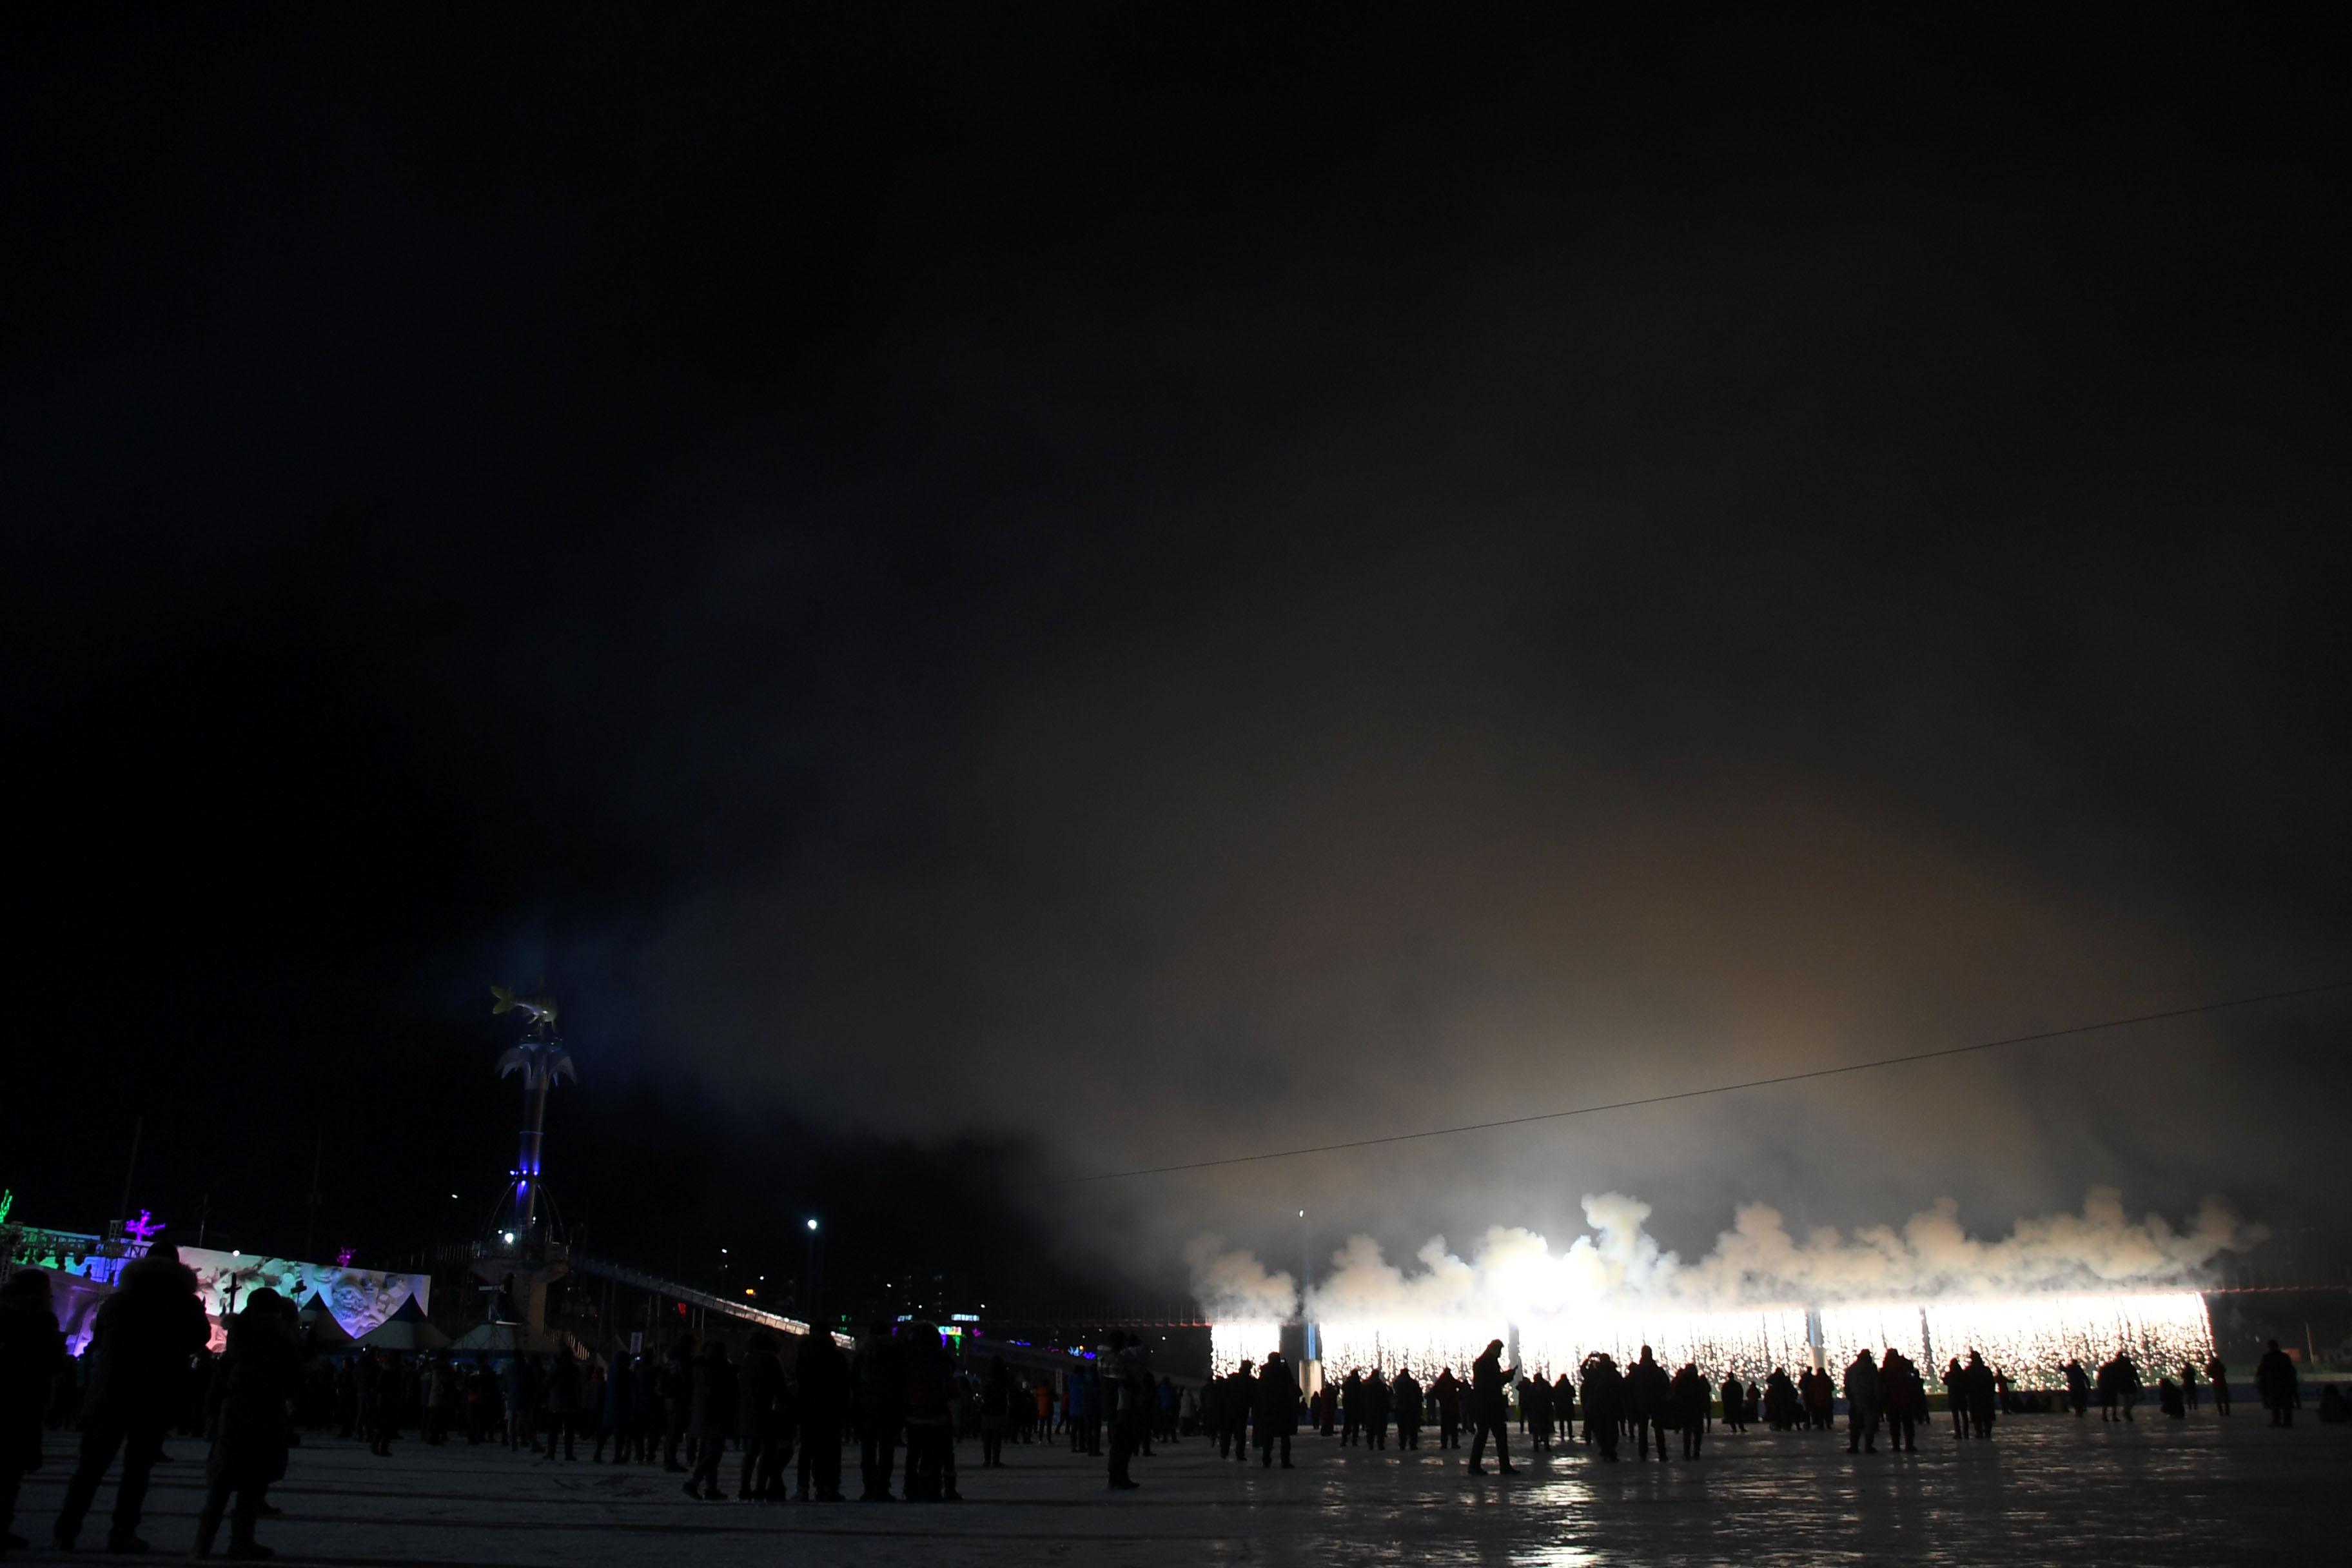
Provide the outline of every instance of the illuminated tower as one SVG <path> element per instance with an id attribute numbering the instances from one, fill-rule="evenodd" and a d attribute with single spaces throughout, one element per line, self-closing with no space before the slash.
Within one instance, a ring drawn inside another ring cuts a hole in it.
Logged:
<path id="1" fill-rule="evenodd" d="M 500 1077 L 520 1072 L 524 1092 L 526 1124 L 521 1131 L 520 1156 L 509 1194 L 514 1216 L 513 1239 L 533 1238 L 538 1226 L 541 1187 L 544 1117 L 549 1091 L 559 1076 L 577 1081 L 574 1066 L 556 1032 L 557 1010 L 552 995 L 522 997 L 505 988 L 493 986 L 493 1016 L 520 1010 L 530 1019 L 522 1041 L 501 1055 L 499 1064 Z"/>
<path id="2" fill-rule="evenodd" d="M 520 1073 L 524 1096 L 524 1117 L 519 1157 L 486 1237 L 472 1245 L 472 1270 L 495 1295 L 494 1321 L 517 1324 L 520 1347 L 544 1349 L 547 1291 L 551 1284 L 568 1272 L 568 1252 L 559 1233 L 560 1215 L 544 1194 L 542 1157 L 545 1112 L 550 1089 L 559 1078 L 576 1079 L 576 1071 L 557 1031 L 557 1008 L 552 995 L 521 996 L 503 987 L 492 987 L 494 1016 L 519 1011 L 530 1017 L 522 1039 L 499 1057 L 499 1076 Z"/>

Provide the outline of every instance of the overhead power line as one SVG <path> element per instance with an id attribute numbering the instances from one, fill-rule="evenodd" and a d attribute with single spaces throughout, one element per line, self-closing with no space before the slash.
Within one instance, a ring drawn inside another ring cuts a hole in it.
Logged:
<path id="1" fill-rule="evenodd" d="M 2352 989 L 2352 979 L 2252 995 L 2043 1031 L 1886 1057 L 1863 1061 L 1533 1114 L 1288 1149 L 1047 1180 L 1040 1185 L 1066 1186 L 1307 1156 L 1549 1121 L 1786 1084 L 2083 1036 L 2137 1026 Z"/>

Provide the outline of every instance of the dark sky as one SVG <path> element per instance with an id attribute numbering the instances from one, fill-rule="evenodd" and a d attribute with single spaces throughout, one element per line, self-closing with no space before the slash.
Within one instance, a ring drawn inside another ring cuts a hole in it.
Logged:
<path id="1" fill-rule="evenodd" d="M 133 1116 L 149 1124 L 135 1200 L 290 1247 L 323 1126 L 326 1231 L 381 1254 L 447 1232 L 504 1168 L 514 1114 L 486 986 L 545 981 L 564 998 L 583 1084 L 559 1094 L 550 1162 L 605 1251 L 693 1273 L 719 1243 L 822 1208 L 862 1267 L 952 1268 L 975 1289 L 1172 1294 L 1183 1239 L 1207 1228 L 1287 1255 L 1298 1205 L 1408 1250 L 1432 1230 L 1570 1221 L 1580 1192 L 1636 1192 L 1690 1248 L 1759 1197 L 1804 1224 L 1893 1221 L 1944 1194 L 1988 1231 L 2118 1184 L 2137 1211 L 2223 1194 L 2306 1252 L 2345 1246 L 2324 1126 L 2347 1064 L 2340 999 L 1531 1131 L 1172 1180 L 1038 1189 L 1035 1179 L 1478 1120 L 2352 977 L 2345 806 L 2347 259 L 2339 40 L 2246 16 L 1594 31 L 1538 7 L 693 8 L 32 9 L 7 19 L 5 374 L 0 374 L 11 904 L 5 1179 L 33 1218 L 93 1225 L 114 1210 Z"/>

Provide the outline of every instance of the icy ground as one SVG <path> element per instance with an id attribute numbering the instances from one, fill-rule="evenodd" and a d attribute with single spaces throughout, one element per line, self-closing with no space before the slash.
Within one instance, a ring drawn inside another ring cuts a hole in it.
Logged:
<path id="1" fill-rule="evenodd" d="M 658 1470 L 546 1462 L 498 1448 L 430 1447 L 410 1437 L 383 1460 L 355 1444 L 309 1439 L 274 1497 L 288 1511 L 262 1527 L 284 1561 L 381 1568 L 391 1565 L 740 1564 L 1152 1564 L 1466 1562 L 1538 1565 L 1645 1561 L 1922 1563 L 2052 1563 L 2211 1565 L 2286 1551 L 2301 1563 L 2352 1562 L 2352 1429 L 2304 1421 L 2283 1432 L 2243 1406 L 2228 1423 L 2211 1414 L 2108 1427 L 2060 1415 L 2009 1418 L 1992 1444 L 1956 1444 L 1939 1422 L 1911 1456 L 1847 1457 L 1842 1436 L 1716 1433 L 1701 1462 L 1601 1465 L 1579 1447 L 1520 1462 L 1519 1477 L 1469 1478 L 1454 1453 L 1370 1453 L 1302 1436 L 1292 1472 L 1222 1463 L 1196 1438 L 1136 1462 L 1141 1491 L 1109 1494 L 1101 1466 L 1058 1445 L 1008 1448 L 1008 1468 L 981 1471 L 975 1441 L 961 1446 L 962 1504 L 769 1505 L 690 1501 Z M 178 1437 L 152 1492 L 145 1532 L 160 1554 L 185 1551 L 200 1488 L 201 1444 Z M 47 1468 L 28 1478 L 16 1528 L 40 1544 L 14 1561 L 58 1560 L 46 1542 L 68 1464 L 57 1434 Z M 110 1484 L 84 1530 L 84 1554 L 103 1544 Z"/>

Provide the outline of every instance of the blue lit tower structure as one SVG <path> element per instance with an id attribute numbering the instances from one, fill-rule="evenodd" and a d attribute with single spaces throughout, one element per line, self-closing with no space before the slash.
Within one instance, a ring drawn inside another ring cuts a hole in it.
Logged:
<path id="1" fill-rule="evenodd" d="M 557 1008 L 552 995 L 520 996 L 506 988 L 493 986 L 493 1016 L 520 1010 L 530 1018 L 522 1040 L 502 1055 L 498 1065 L 501 1078 L 519 1072 L 522 1075 L 527 1122 L 521 1132 L 520 1152 L 508 1194 L 514 1218 L 512 1228 L 516 1241 L 536 1237 L 541 1197 L 544 1116 L 549 1091 L 559 1076 L 577 1081 L 574 1066 L 556 1032 Z"/>
<path id="2" fill-rule="evenodd" d="M 551 994 L 521 996 L 505 987 L 492 987 L 494 1016 L 520 1011 L 530 1018 L 522 1039 L 499 1058 L 499 1076 L 521 1075 L 525 1112 L 518 1161 L 491 1222 L 490 1234 L 474 1247 L 474 1272 L 494 1289 L 499 1321 L 510 1311 L 529 1335 L 540 1336 L 544 1329 L 547 1286 L 568 1271 L 567 1248 L 555 1232 L 555 1211 L 545 1196 L 542 1158 L 545 1111 L 550 1089 L 560 1077 L 577 1080 L 576 1069 L 557 1032 L 557 1006 Z"/>

